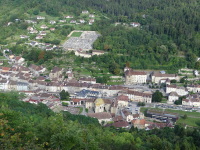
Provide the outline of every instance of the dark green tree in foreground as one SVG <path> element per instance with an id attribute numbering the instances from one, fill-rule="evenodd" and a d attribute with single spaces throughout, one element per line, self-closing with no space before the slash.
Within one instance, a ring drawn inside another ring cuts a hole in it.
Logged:
<path id="1" fill-rule="evenodd" d="M 156 91 L 152 96 L 152 101 L 155 102 L 161 102 L 163 97 L 162 93 L 160 91 L 156 90 Z"/>
<path id="2" fill-rule="evenodd" d="M 60 99 L 63 100 L 69 100 L 69 96 L 70 96 L 68 92 L 64 90 L 63 89 L 60 93 Z"/>

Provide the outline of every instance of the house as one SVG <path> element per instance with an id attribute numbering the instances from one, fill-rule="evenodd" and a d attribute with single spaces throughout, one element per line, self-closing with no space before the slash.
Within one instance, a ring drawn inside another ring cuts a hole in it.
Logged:
<path id="1" fill-rule="evenodd" d="M 35 20 L 25 20 L 26 23 L 31 24 L 37 24 L 37 21 Z"/>
<path id="2" fill-rule="evenodd" d="M 85 102 L 85 108 L 90 109 L 88 110 L 93 110 L 94 106 L 94 103 L 95 99 L 87 99 Z"/>
<path id="3" fill-rule="evenodd" d="M 42 35 L 38 35 L 37 34 L 36 39 L 43 39 L 43 36 Z"/>
<path id="4" fill-rule="evenodd" d="M 28 27 L 27 30 L 30 31 L 34 30 L 34 28 L 32 27 Z"/>
<path id="5" fill-rule="evenodd" d="M 187 86 L 187 90 L 190 92 L 199 93 L 200 91 L 200 85 L 199 84 L 197 85 L 189 85 Z"/>
<path id="6" fill-rule="evenodd" d="M 140 23 L 136 22 L 132 22 L 129 24 L 133 27 L 139 27 L 140 25 Z"/>
<path id="7" fill-rule="evenodd" d="M 44 66 L 39 66 L 32 64 L 29 66 L 30 71 L 35 75 L 33 76 L 37 76 L 36 77 L 40 75 L 40 73 L 44 73 L 46 69 L 47 68 L 42 67 Z"/>
<path id="8" fill-rule="evenodd" d="M 90 18 L 94 18 L 96 16 L 94 14 L 90 14 L 89 16 Z"/>
<path id="9" fill-rule="evenodd" d="M 81 22 L 79 23 L 83 23 L 87 22 L 83 19 L 78 20 Z"/>
<path id="10" fill-rule="evenodd" d="M 75 106 L 84 105 L 86 103 L 87 99 L 82 99 L 72 98 L 70 102 L 70 104 Z"/>
<path id="11" fill-rule="evenodd" d="M 79 77 L 79 82 L 82 83 L 87 83 L 96 84 L 96 79 L 95 78 L 87 77 L 81 77 L 80 79 Z"/>
<path id="12" fill-rule="evenodd" d="M 92 25 L 93 23 L 94 22 L 90 22 L 89 20 L 89 25 Z"/>
<path id="13" fill-rule="evenodd" d="M 55 31 L 55 28 L 50 28 L 50 31 Z"/>
<path id="14" fill-rule="evenodd" d="M 151 103 L 152 101 L 152 93 L 141 92 L 137 91 L 128 90 L 121 93 L 129 97 L 130 100 L 134 102 L 138 102 Z"/>
<path id="15" fill-rule="evenodd" d="M 182 100 L 182 105 L 196 107 L 200 107 L 200 95 L 198 94 L 192 94 L 194 95 L 189 95 L 187 98 Z"/>
<path id="16" fill-rule="evenodd" d="M 47 33 L 44 31 L 40 31 L 40 33 L 39 34 L 43 36 L 45 36 Z"/>
<path id="17" fill-rule="evenodd" d="M 183 96 L 187 95 L 188 93 L 187 89 L 185 87 L 181 87 L 174 85 L 167 85 L 166 88 L 166 93 L 168 94 L 172 92 L 176 92 L 178 95 Z"/>
<path id="18" fill-rule="evenodd" d="M 8 89 L 12 91 L 13 89 L 14 91 L 17 90 L 17 81 L 10 80 L 8 84 Z"/>
<path id="19" fill-rule="evenodd" d="M 51 92 L 60 92 L 61 91 L 61 87 L 60 89 L 61 84 L 57 82 L 50 82 L 46 83 L 46 91 Z"/>
<path id="20" fill-rule="evenodd" d="M 0 90 L 6 91 L 7 89 L 8 91 L 8 86 L 9 80 L 5 79 L 1 79 L 0 82 Z"/>
<path id="21" fill-rule="evenodd" d="M 9 72 L 11 69 L 12 68 L 6 67 L 2 67 L 1 70 L 3 72 Z"/>
<path id="22" fill-rule="evenodd" d="M 73 18 L 73 16 L 65 16 L 66 19 Z"/>
<path id="23" fill-rule="evenodd" d="M 29 36 L 24 35 L 20 35 L 20 38 L 23 39 L 29 38 Z"/>
<path id="24" fill-rule="evenodd" d="M 146 73 L 142 71 L 134 71 L 131 69 L 127 70 L 125 72 L 125 82 L 127 85 L 134 84 L 139 84 L 146 83 L 147 79 L 147 73 Z"/>
<path id="25" fill-rule="evenodd" d="M 175 80 L 179 80 L 179 77 L 175 74 L 163 74 L 159 72 L 154 72 L 150 75 L 151 77 L 151 81 L 155 83 L 160 84 L 160 81 L 163 79 Z"/>
<path id="26" fill-rule="evenodd" d="M 136 128 L 140 129 L 144 129 L 145 127 L 145 119 L 135 119 L 131 121 L 132 125 Z"/>
<path id="27" fill-rule="evenodd" d="M 60 74 L 61 76 L 63 72 L 63 69 L 58 67 L 54 67 L 51 71 L 49 75 L 49 77 L 50 79 L 59 78 Z"/>
<path id="28" fill-rule="evenodd" d="M 49 23 L 53 25 L 54 24 L 56 24 L 56 21 L 52 20 L 50 20 Z"/>
<path id="29" fill-rule="evenodd" d="M 88 113 L 88 116 L 93 118 L 97 118 L 100 124 L 102 124 L 102 125 L 108 122 L 112 121 L 112 117 L 110 113 L 106 112 L 100 112 L 98 113 Z"/>
<path id="30" fill-rule="evenodd" d="M 70 23 L 74 24 L 75 22 L 76 24 L 76 20 L 71 20 Z"/>
<path id="31" fill-rule="evenodd" d="M 38 32 L 38 31 L 34 29 L 35 30 L 32 30 L 28 33 L 33 34 L 37 34 Z"/>
<path id="32" fill-rule="evenodd" d="M 29 87 L 28 83 L 24 82 L 17 82 L 17 91 L 29 91 Z"/>
<path id="33" fill-rule="evenodd" d="M 16 56 L 13 58 L 14 62 L 15 63 L 20 64 L 24 63 L 25 59 L 19 56 Z"/>
<path id="34" fill-rule="evenodd" d="M 86 10 L 84 10 L 83 9 L 82 14 L 88 14 L 90 12 Z"/>
<path id="35" fill-rule="evenodd" d="M 48 27 L 47 26 L 43 24 L 43 25 L 40 26 L 41 29 L 47 29 Z"/>
<path id="36" fill-rule="evenodd" d="M 0 65 L 3 65 L 4 62 L 2 61 L 0 61 Z"/>
<path id="37" fill-rule="evenodd" d="M 42 16 L 37 16 L 36 19 L 39 20 L 44 20 L 46 18 Z"/>
<path id="38" fill-rule="evenodd" d="M 175 92 L 171 92 L 168 97 L 168 102 L 166 103 L 173 104 L 174 104 L 175 101 L 179 99 L 179 95 Z"/>
<path id="39" fill-rule="evenodd" d="M 128 96 L 123 95 L 119 95 L 116 99 L 118 102 L 118 107 L 123 108 L 124 107 L 128 107 L 128 103 L 129 99 Z"/>
<path id="40" fill-rule="evenodd" d="M 89 22 L 94 23 L 96 21 L 93 19 L 89 19 Z"/>
<path id="41" fill-rule="evenodd" d="M 65 20 L 59 20 L 60 23 L 65 23 L 67 21 Z"/>
<path id="42" fill-rule="evenodd" d="M 92 52 L 92 56 L 97 55 L 97 56 L 102 55 L 106 52 L 99 50 L 93 50 Z"/>
<path id="43" fill-rule="evenodd" d="M 133 115 L 128 111 L 124 109 L 125 110 L 121 110 L 122 117 L 128 122 L 131 122 L 133 119 Z"/>
<path id="44" fill-rule="evenodd" d="M 82 52 L 78 50 L 76 52 L 75 50 L 75 55 L 78 56 L 86 58 L 89 58 L 93 56 L 89 53 Z"/>
<path id="45" fill-rule="evenodd" d="M 115 122 L 111 124 L 107 124 L 106 127 L 108 127 L 112 126 L 118 129 L 121 128 L 128 129 L 129 127 L 129 123 L 126 121 L 121 121 L 119 122 Z"/>

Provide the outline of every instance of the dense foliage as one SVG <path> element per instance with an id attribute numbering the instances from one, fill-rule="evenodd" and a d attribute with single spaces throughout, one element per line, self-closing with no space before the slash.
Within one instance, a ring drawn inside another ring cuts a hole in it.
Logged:
<path id="1" fill-rule="evenodd" d="M 1 44 L 7 44 L 8 40 L 15 38 L 15 33 L 12 31 L 23 33 L 28 25 L 22 21 L 8 27 L 4 25 L 10 21 L 15 21 L 16 18 L 21 19 L 26 19 L 43 12 L 54 17 L 62 17 L 66 14 L 72 14 L 77 17 L 81 12 L 81 11 L 86 9 L 93 13 L 101 13 L 102 17 L 100 21 L 97 21 L 92 27 L 92 29 L 100 32 L 102 36 L 95 42 L 94 47 L 108 52 L 108 54 L 97 58 L 95 57 L 90 59 L 90 61 L 95 61 L 99 65 L 109 69 L 110 72 L 114 74 L 120 74 L 120 69 L 122 69 L 126 62 L 131 62 L 130 67 L 137 69 L 162 69 L 176 72 L 178 68 L 186 67 L 199 69 L 199 62 L 196 62 L 196 58 L 200 56 L 200 36 L 199 32 L 200 28 L 200 9 L 199 0 L 187 0 L 177 1 L 171 0 L 167 1 L 161 0 L 142 0 L 138 1 L 134 0 L 112 0 L 108 1 L 104 0 L 58 0 L 50 0 L 52 1 L 45 0 L 41 1 L 37 0 L 30 1 L 20 0 L 11 1 L 11 0 L 4 1 L 0 0 L 0 15 L 1 13 L 0 25 L 3 26 L 0 30 L 1 34 L 0 39 Z M 64 28 L 58 28 L 55 33 L 61 36 L 66 36 L 72 28 L 68 26 Z M 129 26 L 130 22 L 139 22 L 142 27 L 134 28 Z M 115 27 L 114 22 L 119 22 L 122 24 Z M 50 42 L 60 43 L 60 41 L 56 39 Z M 49 38 L 44 40 L 48 42 Z"/>
<path id="2" fill-rule="evenodd" d="M 134 150 L 141 149 L 145 150 L 152 149 L 158 150 L 162 149 L 167 150 L 172 150 L 177 149 L 186 150 L 190 149 L 192 150 L 199 149 L 200 145 L 200 133 L 199 129 L 185 129 L 180 126 L 175 126 L 175 129 L 165 128 L 160 130 L 156 129 L 150 131 L 140 130 L 139 131 L 135 128 L 131 128 L 129 132 L 127 130 L 121 129 L 117 130 L 113 128 L 102 128 L 96 119 L 86 117 L 79 115 L 73 115 L 67 112 L 59 113 L 54 113 L 43 104 L 36 105 L 19 101 L 23 96 L 16 93 L 0 93 L 0 146 L 2 150 L 11 149 L 61 149 L 66 150 L 73 149 L 95 149 Z"/>

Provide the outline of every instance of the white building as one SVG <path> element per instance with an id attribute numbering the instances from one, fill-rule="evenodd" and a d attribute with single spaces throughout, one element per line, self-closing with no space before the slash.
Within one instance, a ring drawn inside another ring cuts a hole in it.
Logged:
<path id="1" fill-rule="evenodd" d="M 153 72 L 151 75 L 151 81 L 155 83 L 159 84 L 162 82 L 160 81 L 164 79 L 175 80 L 179 80 L 179 77 L 174 74 L 163 74 L 159 72 Z"/>
<path id="2" fill-rule="evenodd" d="M 182 105 L 185 105 L 195 107 L 200 107 L 200 95 L 198 94 L 194 94 L 187 97 L 187 98 L 182 100 Z"/>
<path id="3" fill-rule="evenodd" d="M 166 93 L 168 94 L 172 92 L 176 92 L 178 95 L 183 96 L 187 95 L 188 94 L 188 90 L 187 92 L 186 88 L 182 87 L 179 87 L 175 85 L 167 85 L 166 88 Z"/>
<path id="4" fill-rule="evenodd" d="M 100 124 L 104 123 L 102 122 L 106 123 L 112 121 L 112 117 L 110 113 L 106 112 L 100 112 L 98 113 L 88 113 L 88 116 L 93 118 L 97 118 Z"/>
<path id="5" fill-rule="evenodd" d="M 200 91 L 200 85 L 189 85 L 188 84 L 187 89 L 189 92 L 199 93 Z"/>
<path id="6" fill-rule="evenodd" d="M 146 83 L 147 79 L 147 73 L 146 73 L 142 71 L 133 71 L 131 68 L 129 71 L 128 69 L 125 73 L 125 80 L 126 82 L 125 83 L 129 85 L 132 84 L 139 84 Z"/>
<path id="7" fill-rule="evenodd" d="M 132 22 L 129 24 L 133 27 L 139 27 L 140 25 L 140 23 L 136 22 Z"/>
<path id="8" fill-rule="evenodd" d="M 168 97 L 168 103 L 170 104 L 174 104 L 175 101 L 179 99 L 179 95 L 175 92 L 171 92 L 169 96 Z"/>

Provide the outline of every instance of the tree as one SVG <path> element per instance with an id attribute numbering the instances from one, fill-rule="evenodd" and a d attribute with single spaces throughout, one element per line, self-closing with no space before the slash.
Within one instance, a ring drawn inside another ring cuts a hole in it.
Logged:
<path id="1" fill-rule="evenodd" d="M 187 78 L 184 77 L 180 79 L 180 83 L 185 83 L 185 79 Z"/>
<path id="2" fill-rule="evenodd" d="M 197 61 L 195 64 L 195 69 L 200 70 L 200 61 Z"/>
<path id="3" fill-rule="evenodd" d="M 175 79 L 173 80 L 169 81 L 172 83 L 176 83 L 177 81 Z"/>
<path id="4" fill-rule="evenodd" d="M 69 96 L 70 96 L 68 92 L 64 90 L 63 89 L 60 93 L 60 99 L 63 100 L 69 100 Z"/>
<path id="5" fill-rule="evenodd" d="M 181 118 L 186 119 L 187 119 L 187 114 L 184 114 L 185 115 Z"/>
<path id="6" fill-rule="evenodd" d="M 155 93 L 153 93 L 152 98 L 152 102 L 161 102 L 163 97 L 162 93 L 158 90 L 157 89 Z"/>
<path id="7" fill-rule="evenodd" d="M 138 104 L 136 105 L 141 106 L 145 106 L 145 103 L 143 102 L 138 102 Z"/>

